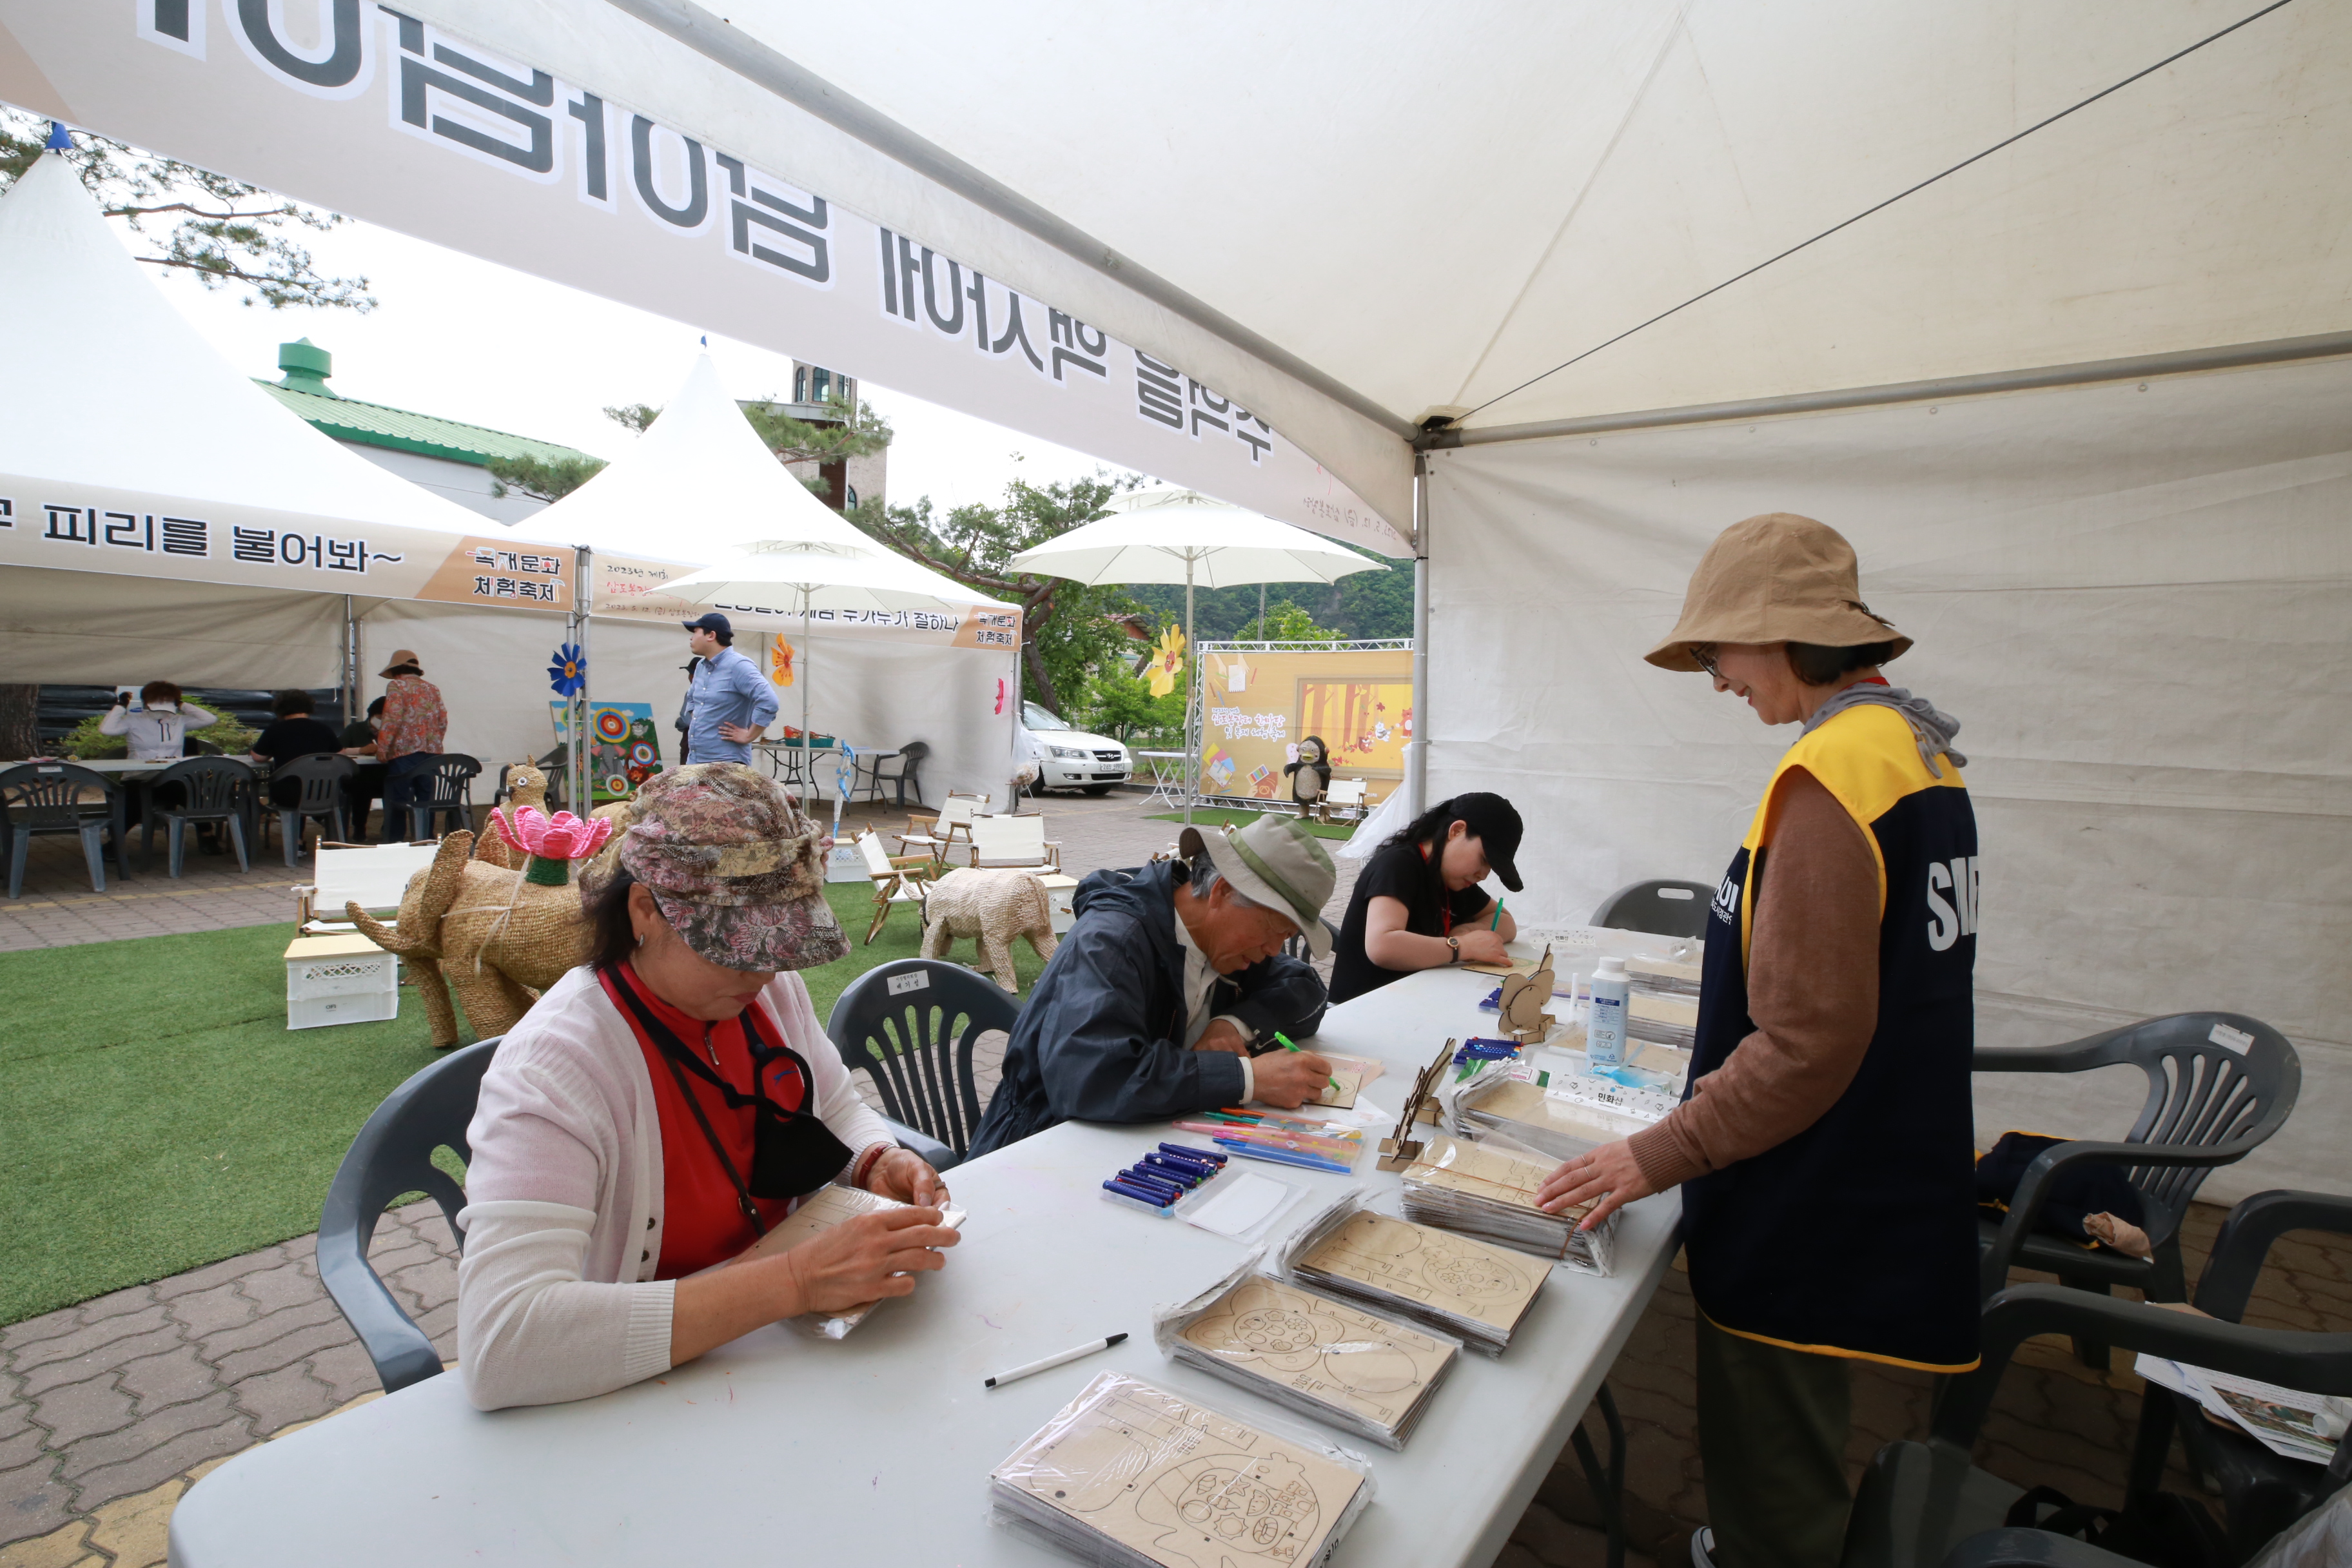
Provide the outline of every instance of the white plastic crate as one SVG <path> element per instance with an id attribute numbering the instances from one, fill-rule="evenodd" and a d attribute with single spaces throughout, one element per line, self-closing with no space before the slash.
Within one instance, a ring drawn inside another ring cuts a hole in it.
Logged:
<path id="1" fill-rule="evenodd" d="M 361 936 L 330 936 L 296 939 L 286 951 L 289 1029 L 394 1018 L 397 1016 L 398 958 Z"/>

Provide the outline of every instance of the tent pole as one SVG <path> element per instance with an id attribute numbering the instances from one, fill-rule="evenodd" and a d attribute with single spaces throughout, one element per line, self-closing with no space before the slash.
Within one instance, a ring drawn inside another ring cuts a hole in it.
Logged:
<path id="1" fill-rule="evenodd" d="M 1187 677 L 1186 696 L 1187 785 L 1184 823 L 1188 829 L 1192 824 L 1192 811 L 1200 783 L 1198 735 L 1195 727 L 1195 693 L 1199 677 L 1199 657 L 1194 642 L 1194 585 L 1195 554 L 1188 550 L 1186 560 L 1187 569 L 1185 625 Z"/>
<path id="2" fill-rule="evenodd" d="M 804 814 L 813 812 L 814 799 L 814 735 L 810 717 L 810 684 L 813 669 L 812 584 L 803 584 L 803 643 L 800 668 L 796 675 L 802 689 L 802 800 Z"/>
<path id="3" fill-rule="evenodd" d="M 1428 543 L 1429 517 L 1426 458 L 1416 456 L 1412 486 L 1414 510 L 1413 543 L 1415 570 L 1412 589 L 1413 649 L 1412 662 L 1412 737 L 1406 746 L 1405 786 L 1410 816 L 1417 818 L 1427 807 L 1427 749 L 1429 745 L 1428 694 L 1430 565 Z"/>
<path id="4" fill-rule="evenodd" d="M 1266 584 L 1262 581 L 1260 584 L 1257 626 L 1257 636 L 1260 640 L 1265 640 L 1268 635 L 1265 626 L 1266 606 Z"/>
<path id="5" fill-rule="evenodd" d="M 346 727 L 356 721 L 357 703 L 356 687 L 359 675 L 358 636 L 352 595 L 344 595 L 344 603 L 341 693 L 342 718 Z"/>
<path id="6" fill-rule="evenodd" d="M 568 801 L 575 816 L 586 818 L 593 804 L 593 783 L 589 776 L 588 707 L 588 654 L 592 549 L 575 546 L 575 580 L 570 638 L 581 651 L 583 680 L 580 689 L 569 700 L 566 755 Z"/>

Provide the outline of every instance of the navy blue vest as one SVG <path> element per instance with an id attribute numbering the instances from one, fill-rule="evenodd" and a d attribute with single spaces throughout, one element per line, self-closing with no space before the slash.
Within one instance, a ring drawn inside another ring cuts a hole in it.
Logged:
<path id="1" fill-rule="evenodd" d="M 1711 907 L 1691 1082 L 1721 1066 L 1756 1027 L 1748 1012 L 1747 956 L 1780 774 L 1801 766 L 1828 789 L 1862 828 L 1880 865 L 1880 923 L 1878 1023 L 1858 1072 L 1838 1101 L 1813 1125 L 1770 1150 L 1688 1182 L 1684 1189 L 1687 1266 L 1696 1304 L 1720 1329 L 1790 1348 L 1955 1373 L 1979 1361 L 1971 1069 L 1978 845 L 1972 808 L 1956 766 L 1941 757 L 1942 779 L 1927 772 L 1909 726 L 1893 709 L 1867 705 L 1838 712 L 1784 755 Z"/>

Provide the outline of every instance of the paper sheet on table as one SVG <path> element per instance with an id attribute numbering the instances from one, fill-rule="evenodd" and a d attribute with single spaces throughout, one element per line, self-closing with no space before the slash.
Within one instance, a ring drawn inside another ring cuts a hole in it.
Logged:
<path id="1" fill-rule="evenodd" d="M 2197 1400 L 2212 1417 L 2243 1431 L 2283 1457 L 2325 1465 L 2333 1461 L 2352 1414 L 2352 1401 L 2289 1389 L 2143 1353 L 2136 1357 L 2135 1371 L 2147 1382 Z"/>
<path id="2" fill-rule="evenodd" d="M 1243 1237 L 1266 1222 L 1296 1195 L 1295 1187 L 1254 1172 L 1229 1172 L 1210 1191 L 1182 1211 L 1181 1216 L 1195 1226 L 1233 1238 Z"/>

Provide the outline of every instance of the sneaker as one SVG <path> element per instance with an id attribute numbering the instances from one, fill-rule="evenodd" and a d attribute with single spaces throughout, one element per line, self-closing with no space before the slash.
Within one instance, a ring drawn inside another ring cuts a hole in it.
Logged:
<path id="1" fill-rule="evenodd" d="M 1692 1568 L 1716 1568 L 1712 1553 L 1715 1542 L 1711 1528 L 1702 1527 L 1690 1537 L 1690 1553 Z"/>

